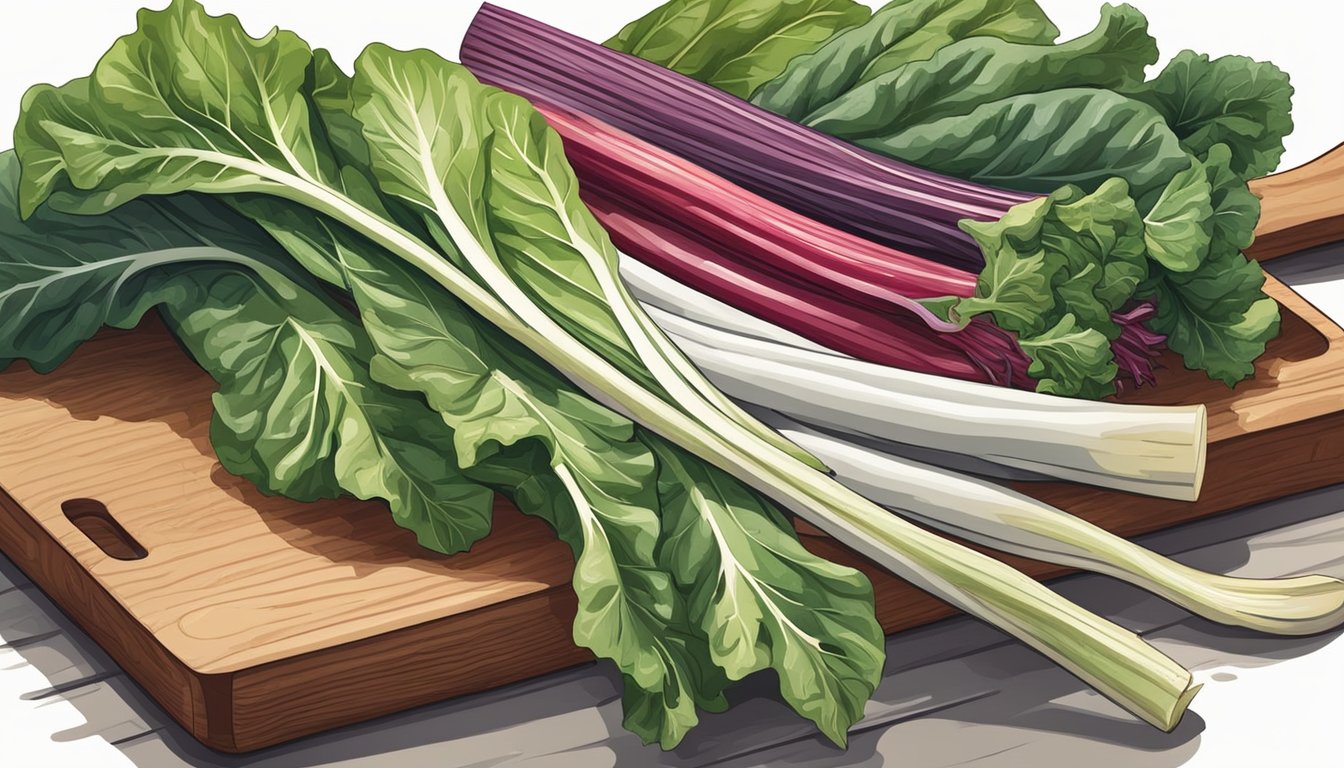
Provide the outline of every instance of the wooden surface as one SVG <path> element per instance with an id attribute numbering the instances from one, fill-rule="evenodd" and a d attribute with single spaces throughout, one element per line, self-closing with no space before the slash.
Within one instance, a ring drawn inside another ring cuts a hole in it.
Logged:
<path id="1" fill-rule="evenodd" d="M 1253 258 L 1264 261 L 1344 239 L 1344 149 L 1343 144 L 1330 152 L 1306 164 L 1284 172 L 1252 181 L 1250 187 L 1262 200 L 1262 211 L 1254 243 L 1246 252 Z"/>
<path id="2" fill-rule="evenodd" d="M 1148 594 L 1102 577 L 1073 577 L 1052 585 L 1065 597 L 1127 627 L 1192 670 L 1204 687 L 1175 731 L 1164 734 L 1134 719 L 1054 665 L 979 622 L 962 617 L 888 638 L 884 676 L 843 754 L 779 701 L 774 676 L 759 675 L 730 689 L 731 711 L 707 716 L 675 752 L 648 747 L 621 726 L 620 678 L 610 664 L 592 664 L 240 756 L 212 753 L 174 722 L 35 586 L 0 556 L 0 712 L 5 713 L 5 765 L 164 768 L 594 768 L 617 766 L 704 768 L 911 766 L 920 768 L 1054 766 L 1175 768 L 1179 766 L 1327 765 L 1316 758 L 1336 748 L 1341 699 L 1328 683 L 1344 671 L 1344 644 L 1338 632 L 1308 638 L 1276 638 L 1210 624 Z M 1344 486 L 1247 509 L 1143 538 L 1143 545 L 1199 568 L 1264 577 L 1313 572 L 1344 576 Z M 1245 750 L 1258 739 L 1254 752 L 1274 761 L 1245 758 Z"/>
<path id="3" fill-rule="evenodd" d="M 222 750 L 246 750 L 333 726 L 521 679 L 588 659 L 569 639 L 574 596 L 566 587 L 573 558 L 544 525 L 500 504 L 495 534 L 464 555 L 450 558 L 427 552 L 392 522 L 383 505 L 345 500 L 304 504 L 267 496 L 219 468 L 208 442 L 212 380 L 189 362 L 160 324 L 130 332 L 107 332 L 85 346 L 54 375 L 38 376 L 20 366 L 0 376 L 0 510 L 0 545 L 185 726 L 205 742 Z M 61 503 L 73 498 L 97 500 L 148 551 L 144 560 L 120 560 L 107 556 L 67 518 Z"/>
<path id="4" fill-rule="evenodd" d="M 505 684 L 588 659 L 570 640 L 570 555 L 542 526 L 502 506 L 493 535 L 468 554 L 445 559 L 422 550 L 378 505 L 344 501 L 304 505 L 262 495 L 218 468 L 207 440 L 212 382 L 188 361 L 161 327 L 153 323 L 135 332 L 104 332 L 55 373 L 41 377 L 18 365 L 0 377 L 0 488 L 0 546 L 191 733 L 217 750 L 244 751 L 443 698 Z M 1285 305 L 1285 331 L 1262 360 L 1257 376 L 1230 393 L 1172 365 L 1157 389 L 1135 394 L 1134 399 L 1210 403 L 1209 479 L 1202 500 L 1191 505 L 1058 485 L 1033 485 L 1027 490 L 1127 536 L 1344 479 L 1344 413 L 1337 372 L 1344 370 L 1344 333 L 1274 281 L 1270 289 Z M 890 632 L 949 616 L 950 608 L 871 567 L 830 540 L 805 531 L 810 549 L 866 568 L 878 589 L 878 615 Z M 71 498 L 99 501 L 148 554 L 141 560 L 108 557 L 70 521 L 61 506 Z M 1038 578 L 1060 574 L 1060 569 L 1014 560 Z"/>

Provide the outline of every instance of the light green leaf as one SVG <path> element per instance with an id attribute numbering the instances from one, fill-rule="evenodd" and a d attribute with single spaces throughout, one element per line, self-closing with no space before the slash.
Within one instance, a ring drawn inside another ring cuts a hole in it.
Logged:
<path id="1" fill-rule="evenodd" d="M 291 32 L 275 30 L 260 39 L 249 38 L 233 16 L 209 17 L 195 1 L 182 0 L 161 11 L 141 10 L 138 32 L 120 38 L 100 60 L 91 78 L 61 86 L 38 85 L 28 91 L 15 141 L 25 169 L 20 194 L 25 216 L 49 195 L 64 173 L 80 190 L 99 190 L 82 198 L 80 212 L 102 212 L 143 194 L 263 192 L 285 193 L 292 179 L 312 181 L 331 174 L 330 155 L 315 148 L 309 128 L 309 108 L 302 92 L 311 55 L 307 45 Z"/>
<path id="2" fill-rule="evenodd" d="M 1017 333 L 1020 345 L 1033 361 L 1027 373 L 1039 381 L 1038 390 L 1073 396 L 1097 397 L 1110 393 L 1116 369 L 1109 346 L 1122 332 L 1112 315 L 1129 301 L 1148 274 L 1143 223 L 1122 179 L 1107 180 L 1097 191 L 1087 196 L 1075 187 L 1065 187 L 1049 196 L 1016 206 L 997 222 L 963 222 L 963 228 L 975 237 L 986 256 L 986 266 L 978 279 L 975 295 L 952 306 L 951 313 L 964 321 L 989 312 L 998 326 Z"/>
<path id="3" fill-rule="evenodd" d="M 972 37 L 993 37 L 1016 43 L 1049 44 L 1059 32 L 1033 0 L 894 0 L 878 11 L 865 23 L 834 35 L 814 51 L 794 57 L 780 75 L 761 86 L 751 97 L 752 103 L 798 121 L 858 85 L 902 65 L 928 59 L 949 43 Z"/>
<path id="4" fill-rule="evenodd" d="M 1033 359 L 1027 373 L 1039 381 L 1037 392 L 1093 399 L 1098 399 L 1114 393 L 1114 380 L 1118 370 L 1107 338 L 1095 329 L 1080 328 L 1072 315 L 1065 315 L 1054 327 L 1041 334 L 1019 340 L 1024 350 Z"/>
<path id="5" fill-rule="evenodd" d="M 166 321 L 196 358 L 220 383 L 211 430 L 211 442 L 228 470 L 253 480 L 261 489 L 301 500 L 330 496 L 336 487 L 363 499 L 387 498 L 397 523 L 415 532 L 423 547 L 449 554 L 465 550 L 489 532 L 494 493 L 464 478 L 450 460 L 454 436 L 444 423 L 418 399 L 374 384 L 367 373 L 371 347 L 361 328 L 309 293 L 280 300 L 246 274 L 223 274 L 208 284 L 203 301 L 165 307 Z"/>
<path id="6" fill-rule="evenodd" d="M 635 55 L 719 88 L 745 99 L 760 85 L 776 76 L 794 56 L 811 50 L 838 31 L 861 23 L 871 15 L 868 8 L 851 0 L 672 0 L 630 23 L 604 45 L 616 50 Z"/>
<path id="7" fill-rule="evenodd" d="M 479 330 L 478 322 L 439 291 L 427 290 L 418 277 L 389 260 L 369 258 L 344 264 L 363 318 L 380 351 L 371 365 L 376 381 L 423 395 L 455 432 L 457 458 L 471 476 L 488 480 L 503 471 L 494 460 L 524 449 L 541 452 L 545 491 L 513 494 L 523 511 L 543 516 L 576 551 L 574 587 L 580 601 L 574 628 L 575 641 L 610 659 L 643 690 L 660 696 L 666 705 L 654 734 L 671 746 L 697 721 L 696 704 L 719 698 L 719 690 L 699 690 L 694 682 L 709 663 L 703 645 L 685 639 L 672 643 L 671 636 L 689 635 L 683 600 L 654 559 L 660 532 L 652 455 L 635 438 L 633 424 L 572 391 L 524 349 Z"/>
<path id="8" fill-rule="evenodd" d="M 1192 158 L 1190 167 L 1172 177 L 1144 218 L 1144 238 L 1150 257 L 1168 270 L 1179 272 L 1188 272 L 1198 268 L 1208 254 L 1213 224 L 1212 191 L 1203 165 Z"/>

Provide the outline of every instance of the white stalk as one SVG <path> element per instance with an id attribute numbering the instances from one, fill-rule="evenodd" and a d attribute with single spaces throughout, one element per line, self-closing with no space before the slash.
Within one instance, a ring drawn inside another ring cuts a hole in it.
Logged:
<path id="1" fill-rule="evenodd" d="M 824 429 L 962 455 L 1005 468 L 1134 493 L 1188 501 L 1198 498 L 1205 468 L 1207 420 L 1205 406 L 1147 406 L 1104 403 L 1051 396 L 913 372 L 853 359 L 823 348 L 679 284 L 628 258 L 620 266 L 635 295 L 645 302 L 647 311 L 715 385 L 731 396 Z"/>
<path id="2" fill-rule="evenodd" d="M 1271 579 L 1238 578 L 1200 571 L 1158 554 L 1059 509 L 993 484 L 874 450 L 782 420 L 772 422 L 786 436 L 828 463 L 839 481 L 868 498 L 912 520 L 990 548 L 1033 559 L 1111 576 L 1163 597 L 1189 611 L 1213 621 L 1280 635 L 1310 635 L 1330 629 L 1344 621 L 1344 582 L 1324 575 L 1309 575 Z"/>

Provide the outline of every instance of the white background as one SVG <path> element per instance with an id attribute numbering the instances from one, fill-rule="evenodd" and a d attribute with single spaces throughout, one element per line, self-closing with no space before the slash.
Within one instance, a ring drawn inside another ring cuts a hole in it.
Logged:
<path id="1" fill-rule="evenodd" d="M 1131 0 L 1146 13 L 1165 60 L 1185 47 L 1215 55 L 1235 53 L 1273 61 L 1289 72 L 1297 91 L 1294 103 L 1295 132 L 1288 139 L 1282 169 L 1303 163 L 1344 141 L 1344 92 L 1339 65 L 1344 6 L 1324 0 Z M 1236 683 L 1209 683 L 1194 705 L 1208 726 L 1191 765 L 1215 767 L 1268 765 L 1307 766 L 1339 764 L 1339 729 L 1344 709 L 1344 643 L 1338 641 L 1310 655 L 1259 669 L 1239 669 Z M 366 43 L 380 41 L 401 48 L 428 47 L 454 58 L 462 32 L 479 4 L 473 0 L 379 0 L 368 4 L 325 0 L 205 0 L 212 13 L 234 12 L 255 35 L 275 24 L 294 30 L 315 46 L 331 48 L 338 62 L 348 65 Z M 161 6 L 163 1 L 126 0 L 26 1 L 3 3 L 4 44 L 0 49 L 0 131 L 7 132 L 15 120 L 22 92 L 37 81 L 58 83 L 87 74 L 114 37 L 134 29 L 134 11 L 142 5 Z M 0 737 L 5 765 L 93 766 L 117 763 L 121 754 L 94 739 L 54 744 L 48 734 L 78 724 L 78 713 L 68 705 L 35 707 L 18 699 L 19 692 L 44 687 L 41 680 L 18 682 L 11 674 L 0 689 Z M 501 4 L 592 39 L 602 40 L 659 2 L 497 0 Z M 1095 25 L 1100 0 L 1039 0 L 1067 37 L 1080 34 Z"/>

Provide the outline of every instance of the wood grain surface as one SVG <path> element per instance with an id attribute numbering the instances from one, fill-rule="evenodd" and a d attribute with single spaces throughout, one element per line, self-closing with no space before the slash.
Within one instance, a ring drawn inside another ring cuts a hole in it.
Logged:
<path id="1" fill-rule="evenodd" d="M 589 659 L 570 639 L 572 555 L 541 524 L 500 503 L 493 534 L 467 554 L 446 558 L 418 548 L 412 535 L 396 527 L 381 505 L 347 500 L 302 504 L 268 496 L 220 469 L 207 441 L 212 381 L 183 354 L 159 323 L 150 320 L 134 332 L 104 331 L 56 372 L 42 377 L 18 364 L 0 377 L 0 547 L 135 678 L 186 730 L 217 750 L 245 751 L 466 692 L 484 690 Z M 1124 535 L 1139 534 L 1247 504 L 1344 480 L 1344 406 L 1338 374 L 1344 367 L 1344 332 L 1271 277 L 1268 288 L 1284 306 L 1284 331 L 1259 362 L 1256 377 L 1229 391 L 1168 359 L 1159 386 L 1126 397 L 1141 402 L 1207 402 L 1211 444 L 1203 496 L 1196 504 L 1158 500 L 1061 484 L 1036 484 L 1020 488 Z M 809 549 L 868 571 L 877 588 L 879 617 L 889 633 L 951 615 L 951 608 L 893 578 L 818 533 L 800 526 Z M 146 551 L 142 559 L 121 560 L 104 553 L 65 513 L 71 498 L 98 502 Z M 1041 579 L 1063 570 L 1005 557 Z"/>
<path id="2" fill-rule="evenodd" d="M 1262 210 L 1254 243 L 1246 252 L 1248 256 L 1263 261 L 1318 246 L 1344 240 L 1344 188 L 1344 144 L 1306 164 L 1290 170 L 1252 181 L 1250 187 L 1261 199 Z"/>

